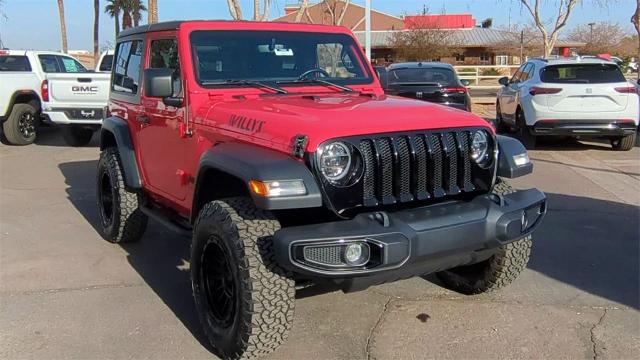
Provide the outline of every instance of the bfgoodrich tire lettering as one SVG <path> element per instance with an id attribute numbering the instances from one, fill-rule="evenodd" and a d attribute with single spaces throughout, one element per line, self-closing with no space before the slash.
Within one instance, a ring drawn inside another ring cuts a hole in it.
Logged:
<path id="1" fill-rule="evenodd" d="M 256 208 L 249 198 L 230 198 L 205 204 L 196 219 L 191 250 L 191 274 L 194 298 L 201 322 L 208 339 L 219 356 L 232 359 L 257 357 L 272 352 L 285 340 L 292 324 L 294 312 L 295 282 L 276 264 L 272 250 L 271 236 L 280 228 L 279 222 L 269 213 Z M 218 274 L 210 271 L 212 262 L 223 264 L 216 270 L 230 273 Z M 214 309 L 212 305 L 225 309 L 225 313 Z M 230 294 L 232 307 L 228 306 Z M 218 289 L 208 293 L 209 288 Z"/>
<path id="2" fill-rule="evenodd" d="M 119 154 L 116 148 L 108 148 L 101 152 L 97 173 L 97 199 L 101 223 L 100 231 L 102 236 L 107 240 L 114 243 L 132 242 L 140 239 L 146 229 L 148 218 L 139 208 L 138 194 L 126 191 L 120 163 Z"/>
<path id="3" fill-rule="evenodd" d="M 476 294 L 494 291 L 506 286 L 513 282 L 526 267 L 529 259 L 532 243 L 532 237 L 530 235 L 523 238 L 499 247 L 495 253 L 488 259 L 480 263 L 454 268 L 437 274 L 447 287 L 455 291 L 465 294 Z M 506 194 L 514 192 L 513 188 L 506 182 L 500 179 L 494 188 L 494 193 L 499 194 Z"/>

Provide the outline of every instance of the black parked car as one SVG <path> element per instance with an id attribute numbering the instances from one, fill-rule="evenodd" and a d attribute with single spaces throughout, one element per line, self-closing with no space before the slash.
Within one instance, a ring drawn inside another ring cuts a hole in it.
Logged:
<path id="1" fill-rule="evenodd" d="M 434 62 L 413 62 L 409 63 L 399 63 L 393 64 L 386 68 L 375 67 L 386 93 L 390 95 L 394 95 L 432 102 L 471 112 L 471 101 L 466 86 L 470 83 L 466 80 L 460 80 L 452 66 L 446 63 Z"/>

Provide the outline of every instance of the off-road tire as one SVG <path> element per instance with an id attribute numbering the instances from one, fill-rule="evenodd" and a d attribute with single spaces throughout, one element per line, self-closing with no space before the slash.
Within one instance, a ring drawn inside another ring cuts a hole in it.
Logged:
<path id="1" fill-rule="evenodd" d="M 66 144 L 71 146 L 76 147 L 87 145 L 91 141 L 93 134 L 93 130 L 76 125 L 62 125 L 62 135 L 64 140 Z"/>
<path id="2" fill-rule="evenodd" d="M 249 198 L 230 198 L 211 202 L 204 205 L 195 222 L 191 252 L 191 275 L 194 299 L 201 323 L 211 345 L 219 357 L 232 359 L 257 357 L 270 353 L 284 342 L 292 325 L 294 314 L 295 284 L 290 275 L 276 264 L 273 251 L 272 236 L 280 227 L 279 222 L 268 212 L 258 209 Z M 213 272 L 214 276 L 208 276 L 211 264 L 225 263 L 229 265 L 217 265 L 227 271 Z M 219 302 L 224 296 L 227 292 L 233 295 L 233 301 Z M 221 307 L 227 310 L 229 302 L 232 307 L 222 315 L 213 314 Z M 221 288 L 215 286 L 216 276 L 224 277 Z M 212 293 L 207 290 L 213 287 L 226 289 Z M 230 319 L 218 320 L 222 316 L 228 316 L 232 314 Z M 222 306 L 210 307 L 215 301 Z"/>
<path id="3" fill-rule="evenodd" d="M 529 235 L 523 238 L 499 247 L 495 253 L 488 259 L 479 263 L 455 268 L 441 272 L 437 274 L 441 281 L 450 289 L 465 294 L 471 295 L 495 291 L 508 285 L 514 281 L 526 267 L 529 260 L 532 243 L 532 237 Z M 494 193 L 499 194 L 506 194 L 514 192 L 513 188 L 506 182 L 499 179 L 494 188 Z"/>
<path id="4" fill-rule="evenodd" d="M 96 183 L 97 187 L 97 199 L 100 221 L 100 232 L 104 239 L 113 243 L 121 243 L 138 241 L 143 235 L 146 229 L 148 218 L 139 208 L 139 198 L 137 194 L 126 190 L 119 154 L 116 148 L 110 147 L 101 152 L 98 166 Z"/>
<path id="5" fill-rule="evenodd" d="M 34 143 L 36 136 L 36 130 L 38 123 L 39 112 L 33 105 L 29 104 L 20 103 L 14 105 L 11 112 L 3 124 L 3 132 L 6 139 L 10 144 L 17 145 L 28 145 Z M 25 133 L 24 123 L 21 127 L 21 119 L 26 116 L 27 117 L 31 117 L 30 125 L 28 125 Z"/>
<path id="6" fill-rule="evenodd" d="M 637 133 L 633 132 L 635 133 L 621 137 L 611 138 L 612 149 L 616 151 L 629 151 L 635 146 L 637 137 Z"/>
<path id="7" fill-rule="evenodd" d="M 525 117 L 523 112 L 519 107 L 516 114 L 517 139 L 518 138 L 526 149 L 530 149 L 531 150 L 536 148 L 536 136 L 533 135 L 530 130 L 531 127 L 526 124 Z"/>

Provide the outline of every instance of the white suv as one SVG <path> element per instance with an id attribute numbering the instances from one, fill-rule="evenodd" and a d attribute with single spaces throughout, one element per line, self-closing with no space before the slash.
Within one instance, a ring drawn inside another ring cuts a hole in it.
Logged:
<path id="1" fill-rule="evenodd" d="M 529 148 L 535 147 L 536 136 L 547 135 L 604 137 L 610 139 L 612 145 L 615 150 L 630 150 L 635 144 L 639 118 L 639 103 L 637 89 L 626 80 L 618 66 L 612 62 L 597 58 L 579 59 L 568 59 L 532 59 L 523 64 L 511 78 L 503 77 L 499 81 L 503 86 L 498 92 L 496 106 L 496 126 L 499 131 L 508 130 L 517 131 L 521 141 Z"/>

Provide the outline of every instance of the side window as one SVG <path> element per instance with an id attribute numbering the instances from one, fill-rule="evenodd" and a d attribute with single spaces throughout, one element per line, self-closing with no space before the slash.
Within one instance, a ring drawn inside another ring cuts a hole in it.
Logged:
<path id="1" fill-rule="evenodd" d="M 69 57 L 59 56 L 59 58 L 61 62 L 63 70 L 63 72 L 68 73 L 83 73 L 87 72 L 87 70 L 81 63 L 74 59 Z"/>
<path id="2" fill-rule="evenodd" d="M 61 69 L 56 55 L 38 55 L 39 58 L 43 72 L 48 73 L 57 73 L 61 72 Z"/>
<path id="3" fill-rule="evenodd" d="M 112 81 L 112 90 L 118 92 L 133 94 L 137 94 L 139 86 L 140 76 L 140 70 L 143 51 L 143 42 L 138 40 L 119 43 L 117 48 L 114 63 L 115 69 Z"/>
<path id="4" fill-rule="evenodd" d="M 512 77 L 510 81 L 510 83 L 517 83 L 521 81 L 520 79 L 525 68 L 528 64 L 524 64 L 520 66 L 516 72 Z"/>
<path id="5" fill-rule="evenodd" d="M 181 92 L 181 85 L 180 66 L 178 52 L 178 45 L 176 39 L 162 39 L 158 40 L 152 40 L 150 47 L 150 53 L 149 68 L 166 68 L 174 70 L 173 75 L 173 82 L 174 96 L 178 96 Z"/>
<path id="6" fill-rule="evenodd" d="M 530 63 L 531 64 L 527 64 L 524 69 L 520 78 L 520 82 L 523 82 L 529 80 L 532 76 L 534 65 Z"/>

